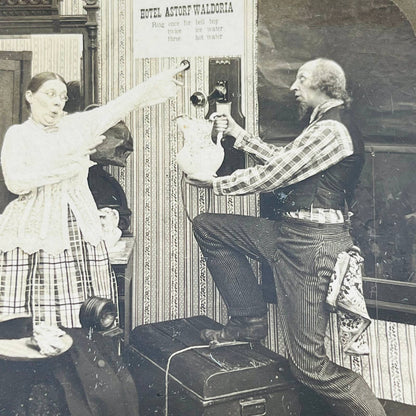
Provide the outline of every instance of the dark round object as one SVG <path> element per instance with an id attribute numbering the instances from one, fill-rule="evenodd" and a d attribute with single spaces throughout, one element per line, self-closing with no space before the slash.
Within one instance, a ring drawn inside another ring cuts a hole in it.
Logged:
<path id="1" fill-rule="evenodd" d="M 193 105 L 198 107 L 202 107 L 206 105 L 207 101 L 205 95 L 201 92 L 196 91 L 190 98 L 190 100 Z"/>
<path id="2" fill-rule="evenodd" d="M 90 297 L 81 305 L 79 316 L 81 324 L 83 328 L 93 328 L 99 330 L 104 330 L 108 329 L 112 327 L 116 318 L 117 313 L 117 309 L 115 304 L 109 299 L 98 297 Z"/>

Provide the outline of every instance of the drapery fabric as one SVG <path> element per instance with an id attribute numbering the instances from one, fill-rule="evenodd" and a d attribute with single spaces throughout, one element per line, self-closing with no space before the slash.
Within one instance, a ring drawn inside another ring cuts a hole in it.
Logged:
<path id="1" fill-rule="evenodd" d="M 352 249 L 343 252 L 339 254 L 330 281 L 326 301 L 331 310 L 336 313 L 338 321 L 338 331 L 339 339 L 346 353 L 359 354 L 369 354 L 369 348 L 363 333 L 370 324 L 371 321 L 367 311 L 365 300 L 363 293 L 361 268 L 363 261 L 359 248 L 354 246 Z"/>

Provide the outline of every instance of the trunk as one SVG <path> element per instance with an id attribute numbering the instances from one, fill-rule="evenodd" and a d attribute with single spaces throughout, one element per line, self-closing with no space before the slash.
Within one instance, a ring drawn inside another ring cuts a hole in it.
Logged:
<path id="1" fill-rule="evenodd" d="M 140 326 L 133 330 L 127 352 L 131 371 L 139 393 L 140 415 L 199 416 L 258 416 L 263 415 L 286 416 L 298 416 L 300 411 L 296 382 L 290 373 L 286 360 L 259 344 L 249 344 L 225 346 L 213 348 L 203 344 L 199 337 L 200 330 L 206 328 L 222 328 L 220 324 L 204 316 L 198 316 L 190 318 L 175 320 Z M 176 353 L 190 346 L 197 346 L 199 348 Z M 169 357 L 170 361 L 167 380 L 166 373 Z"/>

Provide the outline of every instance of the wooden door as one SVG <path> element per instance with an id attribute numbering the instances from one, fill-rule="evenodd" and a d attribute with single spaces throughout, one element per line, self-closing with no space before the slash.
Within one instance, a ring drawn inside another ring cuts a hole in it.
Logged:
<path id="1" fill-rule="evenodd" d="M 26 107 L 23 95 L 31 76 L 31 64 L 32 52 L 25 51 L 21 52 L 12 52 L 0 51 L 0 149 L 2 146 L 5 132 L 10 125 L 20 123 L 28 117 L 28 111 Z M 4 183 L 3 173 L 0 168 L 0 213 L 2 213 L 5 207 L 14 197 L 7 189 Z"/>

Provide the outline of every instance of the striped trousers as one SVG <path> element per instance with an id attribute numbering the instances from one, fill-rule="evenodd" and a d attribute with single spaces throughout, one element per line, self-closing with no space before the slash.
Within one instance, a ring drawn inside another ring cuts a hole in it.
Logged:
<path id="1" fill-rule="evenodd" d="M 257 316 L 267 313 L 267 308 L 262 293 L 247 257 L 270 264 L 274 274 L 278 303 L 278 309 L 282 324 L 281 330 L 285 341 L 292 372 L 298 380 L 326 399 L 334 415 L 343 416 L 385 416 L 384 409 L 362 377 L 350 370 L 332 363 L 325 353 L 324 338 L 330 314 L 324 304 L 331 274 L 339 253 L 351 247 L 352 241 L 347 228 L 342 224 L 320 224 L 302 220 L 285 218 L 278 221 L 246 216 L 222 214 L 202 214 L 193 219 L 194 235 L 206 260 L 207 266 L 226 305 L 230 316 Z"/>

